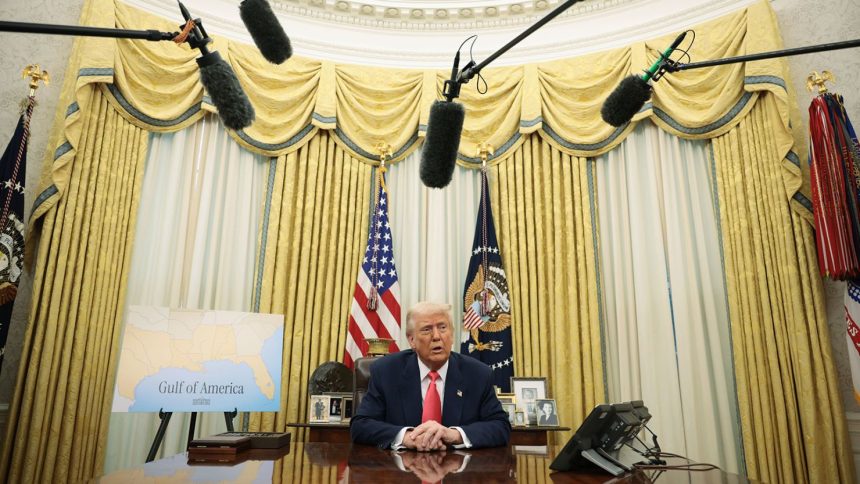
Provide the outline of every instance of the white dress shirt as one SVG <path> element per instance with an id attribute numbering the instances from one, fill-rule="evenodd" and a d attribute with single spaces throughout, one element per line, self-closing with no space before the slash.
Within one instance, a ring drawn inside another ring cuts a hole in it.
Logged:
<path id="1" fill-rule="evenodd" d="M 419 373 L 421 384 L 421 401 L 423 402 L 426 396 L 431 380 L 429 376 L 430 368 L 425 365 L 420 358 L 417 358 L 419 369 Z M 440 400 L 440 408 L 444 409 L 445 382 L 447 377 L 448 361 L 437 371 L 438 376 L 435 383 Z M 413 427 L 403 427 L 396 436 L 392 444 L 391 449 L 398 450 L 405 448 L 402 444 L 406 432 L 415 428 Z M 457 449 L 471 448 L 472 446 L 470 441 L 461 427 L 455 426 L 451 429 L 456 429 L 461 435 L 463 443 L 452 446 Z"/>

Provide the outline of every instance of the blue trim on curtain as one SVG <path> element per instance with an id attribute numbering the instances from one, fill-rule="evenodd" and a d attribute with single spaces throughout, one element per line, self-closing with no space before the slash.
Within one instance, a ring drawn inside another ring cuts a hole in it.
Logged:
<path id="1" fill-rule="evenodd" d="M 375 209 L 375 198 L 376 180 L 378 167 L 373 165 L 371 171 L 370 184 L 369 190 L 370 196 L 368 202 L 367 212 L 368 216 L 368 220 L 367 224 L 368 234 L 372 231 L 373 213 Z"/>
<path id="2" fill-rule="evenodd" d="M 792 200 L 793 200 L 799 203 L 811 212 L 813 211 L 813 204 L 805 195 L 798 191 L 792 196 Z"/>
<path id="3" fill-rule="evenodd" d="M 604 313 L 601 274 L 600 254 L 598 245 L 597 224 L 595 221 L 597 218 L 597 213 L 595 201 L 594 176 L 594 169 L 595 159 L 591 158 L 586 160 L 588 190 L 589 196 L 589 207 L 592 224 L 592 235 L 593 249 L 595 261 L 595 268 L 598 302 L 598 315 L 600 330 L 602 371 L 604 387 L 604 401 L 609 401 L 606 353 L 605 318 Z"/>
<path id="4" fill-rule="evenodd" d="M 520 132 L 516 132 L 511 138 L 498 148 L 492 156 L 488 157 L 488 161 L 501 157 L 505 153 L 512 148 L 522 135 Z M 464 162 L 479 165 L 484 161 L 478 157 L 469 157 L 458 153 L 458 158 Z"/>
<path id="5" fill-rule="evenodd" d="M 342 140 L 347 146 L 361 156 L 373 160 L 379 160 L 380 156 L 379 154 L 374 154 L 366 151 L 360 147 L 352 140 L 348 137 L 344 131 L 336 127 L 335 132 L 336 136 Z M 391 156 L 392 158 L 396 158 L 406 151 L 417 142 L 418 138 L 417 131 L 408 139 L 406 143 L 395 151 Z"/>
<path id="6" fill-rule="evenodd" d="M 114 76 L 114 68 L 81 68 L 78 73 L 78 77 L 103 76 Z"/>
<path id="7" fill-rule="evenodd" d="M 52 185 L 45 189 L 35 200 L 31 210 L 31 216 L 39 206 L 52 196 L 58 193 L 58 190 L 56 186 L 52 184 Z"/>
<path id="8" fill-rule="evenodd" d="M 176 118 L 168 120 L 157 119 L 147 115 L 130 104 L 114 84 L 107 84 L 108 90 L 122 107 L 130 114 L 137 119 L 151 125 L 161 127 L 170 127 L 175 126 L 183 122 L 201 110 L 202 102 L 194 105 Z"/>
<path id="9" fill-rule="evenodd" d="M 327 123 L 328 124 L 332 123 L 336 123 L 337 119 L 336 117 L 326 117 L 314 112 L 313 114 L 312 112 L 312 119 L 314 119 L 323 123 Z"/>
<path id="10" fill-rule="evenodd" d="M 655 115 L 676 130 L 682 133 L 690 135 L 698 135 L 710 132 L 720 128 L 727 124 L 740 113 L 753 96 L 753 93 L 745 92 L 740 99 L 727 113 L 717 120 L 705 126 L 694 128 L 688 128 L 681 125 L 665 112 L 658 108 L 653 108 Z"/>
<path id="11" fill-rule="evenodd" d="M 713 206 L 716 213 L 716 219 L 722 272 L 722 276 L 724 287 L 725 301 L 729 325 L 729 340 L 731 356 L 731 365 L 734 389 L 734 400 L 736 415 L 736 423 L 738 432 L 736 434 L 737 440 L 735 443 L 740 452 L 741 465 L 744 470 L 744 474 L 747 475 L 747 469 L 742 435 L 743 431 L 742 423 L 740 417 L 740 407 L 738 398 L 737 383 L 737 374 L 735 366 L 734 353 L 735 352 L 733 339 L 730 307 L 728 297 L 728 289 L 725 265 L 725 255 L 723 240 L 723 233 L 721 223 L 721 210 L 718 193 L 719 189 L 717 182 L 715 159 L 713 142 L 709 141 L 708 143 L 712 185 L 712 196 Z"/>
<path id="12" fill-rule="evenodd" d="M 257 276 L 257 281 L 253 297 L 253 312 L 259 312 L 262 287 L 263 273 L 264 266 L 270 215 L 273 190 L 277 165 L 277 158 L 270 158 L 268 179 L 262 228 L 258 261 Z"/>
<path id="13" fill-rule="evenodd" d="M 55 161 L 67 153 L 72 150 L 72 146 L 70 142 L 66 141 L 60 146 L 55 150 L 54 157 L 53 161 Z"/>
<path id="14" fill-rule="evenodd" d="M 602 141 L 596 143 L 586 144 L 571 143 L 568 141 L 560 137 L 548 124 L 544 123 L 542 130 L 547 133 L 551 138 L 562 146 L 568 149 L 572 149 L 584 151 L 588 151 L 600 149 L 608 145 L 620 136 L 629 123 L 615 129 L 615 131 L 608 137 Z"/>
<path id="15" fill-rule="evenodd" d="M 281 143 L 275 144 L 263 143 L 252 138 L 243 130 L 235 131 L 238 137 L 250 145 L 256 148 L 271 151 L 275 151 L 290 147 L 305 138 L 314 127 L 315 126 L 309 124 L 298 133 L 289 139 Z"/>
<path id="16" fill-rule="evenodd" d="M 801 167 L 801 162 L 799 156 L 793 151 L 789 151 L 786 157 L 791 163 L 795 165 L 799 168 Z"/>
<path id="17" fill-rule="evenodd" d="M 73 102 L 68 106 L 65 117 L 68 117 L 73 114 L 79 111 L 79 106 L 77 102 Z"/>
<path id="18" fill-rule="evenodd" d="M 764 75 L 760 76 L 746 76 L 744 79 L 744 84 L 771 84 L 779 86 L 785 90 L 786 86 L 785 81 L 781 78 L 774 76 L 769 76 Z"/>

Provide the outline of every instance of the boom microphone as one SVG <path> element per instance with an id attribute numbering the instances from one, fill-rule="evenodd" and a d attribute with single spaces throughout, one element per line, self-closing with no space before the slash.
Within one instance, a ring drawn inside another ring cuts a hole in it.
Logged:
<path id="1" fill-rule="evenodd" d="M 192 27 L 188 33 L 187 41 L 191 47 L 199 49 L 202 55 L 196 60 L 200 69 L 200 80 L 217 109 L 220 117 L 225 126 L 231 129 L 238 130 L 249 126 L 255 118 L 255 113 L 232 68 L 223 60 L 218 52 L 210 52 L 207 45 L 211 40 L 202 25 L 201 19 L 193 19 L 187 9 L 182 2 L 178 1 L 181 12 L 186 22 L 192 22 Z"/>
<path id="2" fill-rule="evenodd" d="M 431 106 L 419 170 L 420 177 L 424 185 L 431 188 L 443 188 L 450 183 L 455 169 L 461 134 L 465 116 L 465 111 L 463 105 L 452 101 L 459 95 L 460 85 L 458 74 L 460 55 L 459 49 L 454 60 L 450 79 L 445 82 L 443 93 L 447 101 L 435 101 Z"/>
<path id="3" fill-rule="evenodd" d="M 424 185 L 431 188 L 443 188 L 449 184 L 454 172 L 465 114 L 464 106 L 458 102 L 436 100 L 431 107 L 420 166 L 420 177 Z"/>
<path id="4" fill-rule="evenodd" d="M 251 36 L 264 58 L 274 64 L 280 64 L 292 56 L 292 47 L 286 34 L 271 8 L 267 0 L 243 0 L 239 6 L 240 16 Z"/>
<path id="5" fill-rule="evenodd" d="M 651 94 L 651 86 L 649 82 L 665 64 L 671 54 L 676 50 L 687 34 L 686 31 L 680 34 L 643 75 L 639 76 L 633 75 L 626 77 L 609 96 L 604 103 L 601 110 L 601 115 L 604 121 L 615 127 L 619 127 L 629 122 L 649 98 Z"/>
<path id="6" fill-rule="evenodd" d="M 239 130 L 251 125 L 255 118 L 255 113 L 233 70 L 221 57 L 218 52 L 209 52 L 198 58 L 197 62 L 200 69 L 200 76 L 201 82 L 210 96 L 224 125 L 232 130 Z"/>

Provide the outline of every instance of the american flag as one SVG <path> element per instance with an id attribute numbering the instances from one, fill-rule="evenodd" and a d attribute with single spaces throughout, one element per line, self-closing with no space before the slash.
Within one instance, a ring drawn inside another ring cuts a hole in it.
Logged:
<path id="1" fill-rule="evenodd" d="M 393 352 L 400 350 L 397 345 L 400 334 L 400 289 L 394 259 L 392 239 L 388 213 L 388 200 L 385 184 L 384 170 L 380 169 L 378 176 L 376 204 L 371 219 L 368 242 L 354 291 L 350 314 L 344 360 L 345 366 L 352 368 L 355 360 L 367 354 L 368 347 L 367 338 L 388 338 L 394 340 L 389 349 Z"/>

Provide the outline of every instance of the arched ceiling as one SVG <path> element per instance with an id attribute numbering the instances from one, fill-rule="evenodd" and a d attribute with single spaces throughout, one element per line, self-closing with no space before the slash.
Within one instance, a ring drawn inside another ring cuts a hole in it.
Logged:
<path id="1" fill-rule="evenodd" d="M 449 66 L 459 45 L 470 35 L 478 35 L 472 54 L 478 63 L 563 2 L 559 0 L 479 0 L 436 2 L 421 0 L 270 0 L 273 9 L 291 40 L 295 53 L 310 57 L 366 65 L 445 68 Z M 568 57 L 625 45 L 635 41 L 685 29 L 697 23 L 720 16 L 754 2 L 756 0 L 582 0 L 496 60 L 493 65 L 521 64 Z M 239 0 L 183 0 L 193 16 L 201 18 L 210 33 L 252 43 L 238 13 Z M 174 18 L 181 24 L 181 17 L 175 0 L 124 0 L 129 4 L 166 18 Z"/>

